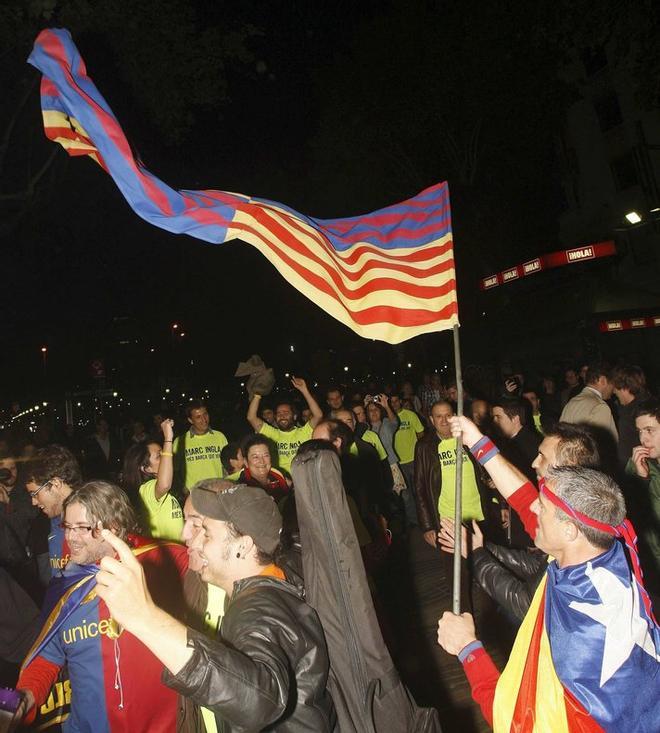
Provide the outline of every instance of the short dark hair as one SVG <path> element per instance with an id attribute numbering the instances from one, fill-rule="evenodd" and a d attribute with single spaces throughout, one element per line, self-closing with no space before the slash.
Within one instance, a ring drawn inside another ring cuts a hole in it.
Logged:
<path id="1" fill-rule="evenodd" d="M 364 409 L 368 420 L 368 407 L 372 405 L 378 409 L 381 421 L 388 415 L 384 407 L 379 403 L 375 402 L 371 402 L 366 405 Z M 360 405 L 355 405 L 356 407 Z M 355 413 L 353 408 L 354 415 Z"/>
<path id="2" fill-rule="evenodd" d="M 520 420 L 521 425 L 526 425 L 527 413 L 529 408 L 527 402 L 516 398 L 508 398 L 494 401 L 492 404 L 492 408 L 500 407 L 510 420 L 517 416 Z"/>
<path id="3" fill-rule="evenodd" d="M 247 460 L 248 451 L 253 447 L 257 445 L 265 445 L 271 454 L 271 460 L 273 453 L 272 448 L 273 444 L 271 440 L 263 435 L 258 433 L 249 436 L 242 441 L 241 448 L 244 458 Z"/>
<path id="4" fill-rule="evenodd" d="M 297 412 L 295 404 L 292 400 L 288 399 L 280 399 L 275 403 L 274 410 L 275 412 L 281 406 L 286 405 L 291 409 L 294 414 Z"/>
<path id="5" fill-rule="evenodd" d="M 241 448 L 240 444 L 236 441 L 230 442 L 222 448 L 220 456 L 222 466 L 227 473 L 233 473 L 233 468 L 230 462 L 230 459 L 236 460 L 238 452 Z"/>
<path id="6" fill-rule="evenodd" d="M 70 450 L 60 445 L 51 445 L 38 449 L 28 465 L 28 475 L 35 483 L 40 485 L 56 477 L 73 489 L 80 485 L 82 481 L 81 471 L 77 460 Z"/>
<path id="7" fill-rule="evenodd" d="M 256 558 L 258 565 L 265 567 L 273 564 L 277 564 L 277 560 L 280 550 L 280 546 L 279 544 L 272 553 L 268 553 L 260 548 L 253 540 L 256 551 Z M 231 522 L 227 522 L 227 531 L 233 541 L 239 539 L 245 535 Z"/>
<path id="8" fill-rule="evenodd" d="M 194 399 L 189 401 L 189 402 L 186 406 L 185 413 L 187 418 L 190 418 L 193 411 L 197 409 L 207 409 L 207 407 L 203 400 L 199 399 Z"/>
<path id="9" fill-rule="evenodd" d="M 556 450 L 557 466 L 563 466 L 570 465 L 598 469 L 600 465 L 600 454 L 596 440 L 589 430 L 585 427 L 560 421 L 550 430 L 546 432 L 545 437 L 557 437 L 559 441 Z"/>
<path id="10" fill-rule="evenodd" d="M 605 377 L 608 381 L 612 381 L 613 371 L 611 365 L 603 361 L 598 361 L 589 363 L 585 377 L 585 381 L 586 385 L 590 385 L 596 383 L 601 376 Z"/>
<path id="11" fill-rule="evenodd" d="M 626 508 L 624 498 L 619 487 L 611 477 L 599 471 L 579 466 L 563 466 L 550 469 L 547 477 L 553 484 L 553 492 L 565 501 L 575 510 L 602 523 L 617 527 L 626 517 Z M 586 526 L 557 507 L 556 516 L 560 521 L 570 521 L 577 525 L 584 536 L 595 547 L 605 550 L 609 549 L 615 541 L 615 536 Z"/>
<path id="12" fill-rule="evenodd" d="M 348 451 L 352 441 L 352 437 L 350 429 L 341 421 L 333 418 L 329 418 L 323 421 L 318 425 L 327 425 L 330 443 L 338 439 L 341 439 L 341 445 L 340 454 L 345 455 Z"/>
<path id="13" fill-rule="evenodd" d="M 660 424 L 660 401 L 656 398 L 651 398 L 644 401 L 639 405 L 635 411 L 635 416 L 636 418 L 647 415 L 655 418 Z"/>
<path id="14" fill-rule="evenodd" d="M 454 405 L 450 400 L 443 398 L 441 399 L 437 400 L 433 403 L 432 404 L 430 408 L 429 413 L 437 406 L 441 405 L 445 405 L 449 406 L 452 410 L 452 413 L 454 409 Z"/>
<path id="15" fill-rule="evenodd" d="M 615 368 L 613 374 L 613 382 L 616 389 L 626 389 L 635 397 L 645 391 L 646 387 L 646 380 L 644 372 L 640 367 L 632 365 L 622 365 Z"/>

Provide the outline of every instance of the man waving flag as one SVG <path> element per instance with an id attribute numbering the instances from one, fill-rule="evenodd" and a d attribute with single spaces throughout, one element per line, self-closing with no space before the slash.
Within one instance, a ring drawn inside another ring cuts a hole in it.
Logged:
<path id="1" fill-rule="evenodd" d="M 626 515 L 625 503 L 620 489 L 608 475 L 592 469 L 576 466 L 553 467 L 539 483 L 539 491 L 501 455 L 495 446 L 467 417 L 451 418 L 453 435 L 462 434 L 467 447 L 487 470 L 499 492 L 519 515 L 536 546 L 551 558 L 517 635 L 507 664 L 501 675 L 477 637 L 471 614 L 444 614 L 438 625 L 438 644 L 461 660 L 475 700 L 496 733 L 656 733 L 660 719 L 660 633 L 644 583 L 636 547 L 636 534 Z"/>
<path id="2" fill-rule="evenodd" d="M 150 223 L 175 233 L 184 233 L 217 245 L 238 238 L 252 245 L 265 255 L 289 283 L 345 325 L 364 337 L 397 343 L 420 334 L 452 328 L 458 321 L 449 196 L 446 182 L 434 185 L 410 199 L 366 215 L 341 219 L 323 220 L 303 215 L 280 203 L 222 191 L 208 190 L 174 190 L 144 168 L 133 156 L 128 141 L 109 106 L 86 73 L 85 65 L 67 30 L 51 28 L 40 33 L 28 61 L 42 72 L 41 100 L 46 136 L 62 145 L 70 155 L 89 155 L 111 175 L 134 211 Z"/>

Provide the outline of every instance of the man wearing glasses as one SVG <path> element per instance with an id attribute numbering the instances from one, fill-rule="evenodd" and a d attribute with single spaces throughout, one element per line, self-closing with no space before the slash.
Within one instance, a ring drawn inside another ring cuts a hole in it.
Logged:
<path id="1" fill-rule="evenodd" d="M 50 520 L 50 529 L 48 538 L 49 557 L 52 577 L 59 576 L 69 559 L 69 549 L 61 526 L 64 501 L 81 482 L 81 472 L 77 461 L 69 450 L 59 445 L 52 445 L 38 450 L 28 467 L 28 478 L 25 488 L 34 506 L 39 508 Z"/>
<path id="2" fill-rule="evenodd" d="M 71 712 L 63 727 L 64 731 L 93 731 L 97 733 L 169 733 L 176 729 L 177 694 L 161 684 L 162 663 L 130 633 L 122 628 L 112 617 L 107 606 L 96 594 L 96 573 L 101 559 L 114 554 L 113 546 L 102 535 L 103 528 L 127 542 L 144 572 L 149 593 L 178 618 L 183 614 L 182 577 L 188 565 L 186 548 L 180 544 L 149 539 L 137 535 L 136 518 L 127 496 L 120 488 L 103 481 L 90 481 L 72 491 L 64 502 L 62 528 L 69 547 L 69 561 L 60 577 L 51 582 L 48 608 L 52 608 L 35 643 L 24 662 L 17 686 L 25 695 L 24 710 L 25 722 L 31 724 L 35 711 L 46 701 L 51 687 L 64 665 L 68 665 L 71 688 Z M 39 499 L 46 489 L 34 498 Z"/>

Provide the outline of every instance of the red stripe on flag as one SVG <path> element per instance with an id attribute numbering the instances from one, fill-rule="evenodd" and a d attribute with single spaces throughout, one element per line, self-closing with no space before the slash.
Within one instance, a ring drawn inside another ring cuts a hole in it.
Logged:
<path id="1" fill-rule="evenodd" d="M 512 718 L 511 730 L 517 733 L 533 733 L 535 723 L 536 707 L 538 665 L 541 639 L 544 627 L 545 589 L 540 603 L 523 672 Z"/>
<path id="2" fill-rule="evenodd" d="M 405 262 L 409 261 L 407 256 L 390 256 L 385 259 L 383 255 L 383 251 L 373 247 L 363 248 L 364 252 L 373 253 L 377 259 L 371 259 L 363 264 L 359 270 L 355 271 L 350 270 L 345 266 L 348 260 L 340 257 L 334 247 L 316 230 L 308 231 L 303 227 L 295 216 L 289 215 L 285 217 L 289 225 L 301 234 L 301 239 L 310 238 L 323 247 L 345 279 L 353 281 L 359 280 L 362 276 L 375 269 L 388 269 L 408 275 L 416 279 L 427 278 L 445 272 L 454 267 L 453 259 L 447 260 L 421 271 L 417 268 L 407 266 Z M 426 250 L 430 253 L 425 259 L 438 257 L 452 246 Z M 237 207 L 241 210 L 251 214 L 254 209 L 245 207 Z M 251 207 L 258 206 L 252 203 Z"/>
<path id="3" fill-rule="evenodd" d="M 310 237 L 330 253 L 337 260 L 338 264 L 355 264 L 361 255 L 371 253 L 382 259 L 390 260 L 394 263 L 405 262 L 412 262 L 419 263 L 440 256 L 452 248 L 453 244 L 451 240 L 440 245 L 436 248 L 428 247 L 422 250 L 411 249 L 409 254 L 399 255 L 392 254 L 387 250 L 366 244 L 356 248 L 348 257 L 340 256 L 337 251 L 323 234 L 315 229 L 308 230 L 303 227 L 299 219 L 291 213 L 267 207 L 262 207 L 287 220 L 288 224 L 294 228 L 306 237 Z M 238 205 L 237 208 L 249 214 L 252 206 L 258 204 Z M 418 269 L 414 276 L 420 275 Z"/>
<path id="4" fill-rule="evenodd" d="M 429 213 L 429 202 L 425 202 L 423 207 L 414 207 L 407 203 L 402 205 L 402 209 L 410 207 L 412 211 L 382 213 L 378 215 L 367 215 L 359 221 L 354 218 L 331 220 L 319 220 L 322 225 L 334 233 L 345 233 L 356 227 L 366 230 L 372 227 L 376 230 L 393 225 L 400 225 L 402 220 L 422 222 L 432 219 L 440 219 L 448 217 L 450 210 L 449 202 Z"/>
<path id="5" fill-rule="evenodd" d="M 390 278 L 375 278 L 355 290 L 348 289 L 339 274 L 326 262 L 308 250 L 303 244 L 278 222 L 273 219 L 265 210 L 254 207 L 250 213 L 252 217 L 268 230 L 279 241 L 290 249 L 312 260 L 325 271 L 334 283 L 338 291 L 345 297 L 352 300 L 363 297 L 375 291 L 382 290 L 391 290 L 418 298 L 430 298 L 444 295 L 451 290 L 445 283 L 441 286 L 431 285 L 420 285 L 413 282 L 406 282 Z M 234 226 L 238 225 L 235 221 Z"/>
<path id="6" fill-rule="evenodd" d="M 564 687 L 564 698 L 566 710 L 568 729 L 571 733 L 604 733 L 604 729 L 589 714 L 576 698 Z"/>
<path id="7" fill-rule="evenodd" d="M 228 227 L 232 225 L 232 220 L 222 216 L 217 210 L 201 206 L 193 199 L 182 193 L 182 198 L 186 206 L 185 214 L 199 223 L 205 225 Z"/>
<path id="8" fill-rule="evenodd" d="M 457 312 L 455 301 L 446 306 L 438 311 L 398 308 L 391 306 L 375 306 L 360 310 L 354 310 L 347 307 L 338 297 L 336 292 L 328 282 L 310 270 L 302 266 L 259 231 L 250 226 L 234 223 L 234 227 L 250 233 L 259 239 L 271 249 L 277 256 L 281 260 L 313 287 L 332 298 L 350 315 L 353 320 L 361 325 L 368 325 L 376 323 L 388 323 L 398 326 L 409 327 L 430 324 L 438 320 L 448 318 Z M 456 284 L 453 279 L 446 284 L 448 293 L 455 289 Z"/>
<path id="9" fill-rule="evenodd" d="M 163 214 L 169 216 L 173 215 L 169 202 L 165 194 L 150 178 L 146 176 L 136 164 L 129 146 L 123 132 L 115 119 L 99 106 L 81 87 L 77 86 L 66 60 L 66 52 L 59 38 L 53 34 L 45 32 L 48 42 L 45 46 L 50 46 L 53 50 L 51 54 L 61 68 L 64 75 L 68 77 L 71 88 L 76 90 L 95 114 L 103 128 L 108 139 L 112 140 L 115 146 L 127 164 L 134 170 L 142 185 L 148 198 L 158 207 Z"/>

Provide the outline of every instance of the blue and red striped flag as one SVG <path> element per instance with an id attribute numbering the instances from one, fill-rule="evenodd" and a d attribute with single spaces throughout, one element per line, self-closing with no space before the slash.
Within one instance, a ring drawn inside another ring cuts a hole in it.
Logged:
<path id="1" fill-rule="evenodd" d="M 408 200 L 365 215 L 340 219 L 317 219 L 299 213 L 280 203 L 228 192 L 212 190 L 175 190 L 149 172 L 135 159 L 123 131 L 104 98 L 87 75 L 85 65 L 67 30 L 51 29 L 40 32 L 28 61 L 42 73 L 41 102 L 46 136 L 62 145 L 70 155 L 89 155 L 111 175 L 133 210 L 148 222 L 174 233 L 184 233 L 214 244 L 240 239 L 256 247 L 289 283 L 331 315 L 364 337 L 397 343 L 420 334 L 448 329 L 458 322 L 458 315 L 448 183 L 438 183 Z"/>

